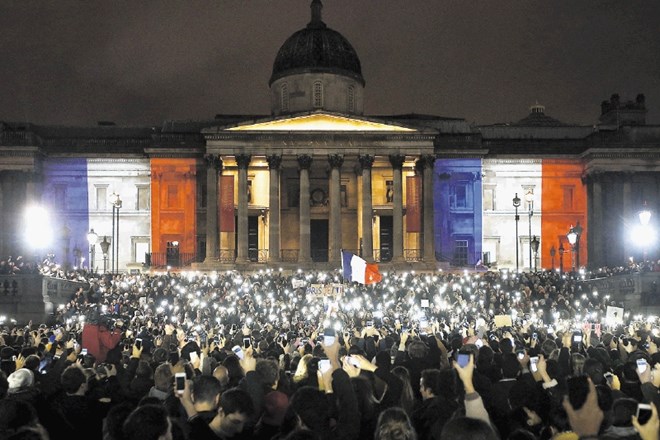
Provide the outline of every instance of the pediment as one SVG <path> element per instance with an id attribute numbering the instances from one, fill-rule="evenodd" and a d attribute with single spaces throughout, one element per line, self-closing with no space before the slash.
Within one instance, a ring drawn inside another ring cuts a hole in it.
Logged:
<path id="1" fill-rule="evenodd" d="M 280 118 L 257 122 L 253 122 L 246 124 L 232 127 L 225 129 L 228 131 L 285 131 L 289 132 L 296 131 L 318 131 L 329 132 L 333 131 L 346 132 L 354 131 L 363 132 L 415 132 L 419 130 L 399 125 L 393 124 L 366 119 L 348 116 L 324 113 L 309 114 Z"/>

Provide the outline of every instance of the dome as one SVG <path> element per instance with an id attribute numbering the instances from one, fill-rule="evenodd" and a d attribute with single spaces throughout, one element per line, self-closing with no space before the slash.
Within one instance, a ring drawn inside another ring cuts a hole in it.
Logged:
<path id="1" fill-rule="evenodd" d="M 307 27 L 296 32 L 288 38 L 279 50 L 274 63 L 269 85 L 278 79 L 295 73 L 333 73 L 350 77 L 364 85 L 364 80 L 362 76 L 360 60 L 350 43 L 339 33 L 327 27 L 321 19 L 321 13 L 322 5 L 320 0 L 313 0 L 311 5 L 312 13 L 312 18 Z"/>

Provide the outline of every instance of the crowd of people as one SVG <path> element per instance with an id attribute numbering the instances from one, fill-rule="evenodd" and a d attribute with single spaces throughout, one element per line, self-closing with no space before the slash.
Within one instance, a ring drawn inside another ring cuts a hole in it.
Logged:
<path id="1" fill-rule="evenodd" d="M 629 313 L 608 320 L 606 308 L 622 306 L 583 282 L 592 274 L 543 271 L 530 273 L 494 272 L 433 273 L 387 272 L 380 283 L 368 286 L 344 282 L 340 272 L 286 272 L 275 270 L 211 273 L 95 274 L 63 271 L 51 263 L 40 267 L 42 273 L 86 282 L 46 323 L 0 323 L 0 439 L 244 439 L 521 439 L 582 438 L 658 440 L 660 393 L 660 341 L 657 317 Z M 606 276 L 622 272 L 616 269 L 601 269 L 593 276 Z"/>

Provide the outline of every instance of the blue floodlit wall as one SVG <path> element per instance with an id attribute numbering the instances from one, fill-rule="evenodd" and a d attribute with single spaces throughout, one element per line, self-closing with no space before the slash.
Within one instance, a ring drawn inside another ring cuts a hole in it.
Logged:
<path id="1" fill-rule="evenodd" d="M 434 184 L 434 209 L 436 257 L 439 261 L 449 262 L 453 265 L 461 266 L 465 265 L 470 266 L 476 264 L 481 257 L 482 249 L 482 165 L 480 159 L 439 159 L 435 161 Z"/>
<path id="2" fill-rule="evenodd" d="M 74 250 L 79 249 L 85 259 L 83 266 L 87 266 L 89 258 L 89 245 L 87 239 L 87 234 L 89 230 L 89 210 L 88 193 L 87 160 L 83 158 L 57 158 L 46 160 L 43 165 L 43 190 L 42 203 L 49 209 L 53 223 L 53 239 L 51 249 L 55 256 L 55 261 L 61 264 L 81 265 L 79 261 L 75 261 Z"/>

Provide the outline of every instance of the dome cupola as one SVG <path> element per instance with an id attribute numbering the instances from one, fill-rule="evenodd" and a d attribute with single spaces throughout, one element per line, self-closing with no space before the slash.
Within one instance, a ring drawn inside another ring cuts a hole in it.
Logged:
<path id="1" fill-rule="evenodd" d="M 329 28 L 322 20 L 322 0 L 311 0 L 311 20 L 306 27 L 296 32 L 287 39 L 277 53 L 269 83 L 271 88 L 272 108 L 274 114 L 279 114 L 321 109 L 349 113 L 361 113 L 362 103 L 362 92 L 365 82 L 362 76 L 360 60 L 352 46 L 340 33 Z"/>

